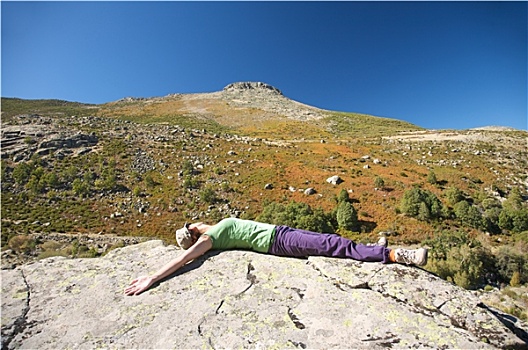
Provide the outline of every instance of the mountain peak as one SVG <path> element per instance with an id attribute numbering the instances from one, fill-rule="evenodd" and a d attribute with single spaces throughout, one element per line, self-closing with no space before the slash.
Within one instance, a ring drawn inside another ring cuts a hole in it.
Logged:
<path id="1" fill-rule="evenodd" d="M 261 82 L 236 82 L 226 86 L 223 90 L 226 91 L 237 91 L 258 90 L 267 91 L 276 93 L 282 96 L 282 92 L 278 89 L 271 85 Z"/>

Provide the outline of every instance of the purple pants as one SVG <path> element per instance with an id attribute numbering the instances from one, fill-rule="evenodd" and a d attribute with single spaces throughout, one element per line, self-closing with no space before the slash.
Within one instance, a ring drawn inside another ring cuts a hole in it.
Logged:
<path id="1" fill-rule="evenodd" d="M 277 226 L 275 237 L 269 249 L 269 253 L 273 255 L 295 257 L 322 256 L 344 258 L 349 258 L 360 261 L 369 262 L 377 262 L 388 263 L 390 249 L 383 246 L 368 246 L 359 244 L 335 234 L 319 233 L 303 230 L 291 228 L 287 226 Z"/>

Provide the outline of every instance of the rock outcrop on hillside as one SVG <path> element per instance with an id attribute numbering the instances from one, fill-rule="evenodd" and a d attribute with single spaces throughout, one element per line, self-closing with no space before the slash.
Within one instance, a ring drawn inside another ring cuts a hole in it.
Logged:
<path id="1" fill-rule="evenodd" d="M 134 277 L 152 272 L 182 252 L 173 247 L 164 246 L 161 241 L 149 241 L 112 251 L 102 258 L 76 260 L 61 258 L 50 258 L 2 272 L 2 349 L 26 348 L 43 349 L 74 348 L 297 348 L 462 348 L 466 349 L 525 348 L 527 343 L 518 337 L 472 294 L 418 268 L 315 257 L 306 260 L 269 256 L 246 251 L 212 252 L 185 267 L 182 271 L 139 296 L 127 297 L 122 291 Z"/>
<path id="2" fill-rule="evenodd" d="M 282 92 L 278 89 L 268 84 L 261 82 L 238 82 L 227 85 L 223 90 L 226 91 L 235 91 L 258 90 L 266 90 L 277 94 L 282 95 Z"/>
<path id="3" fill-rule="evenodd" d="M 78 156 L 92 151 L 99 141 L 98 137 L 92 133 L 83 133 L 77 130 L 69 129 L 54 123 L 54 119 L 45 117 L 38 115 L 21 115 L 17 117 L 18 124 L 14 125 L 2 125 L 1 138 L 2 148 L 0 152 L 2 159 L 7 158 L 11 158 L 16 162 L 29 160 L 34 154 L 42 156 L 52 155 L 58 159 L 62 159 L 69 155 Z"/>

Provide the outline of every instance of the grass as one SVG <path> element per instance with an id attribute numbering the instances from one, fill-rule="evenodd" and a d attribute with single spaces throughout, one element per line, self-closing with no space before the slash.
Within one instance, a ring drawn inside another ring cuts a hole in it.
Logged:
<path id="1" fill-rule="evenodd" d="M 397 134 L 401 132 L 415 131 L 424 130 L 424 129 L 410 123 L 388 118 L 375 117 L 368 115 L 353 113 L 337 113 L 335 112 L 324 120 L 328 124 L 327 128 L 329 132 L 342 136 L 353 137 L 372 138 Z"/>
<path id="2" fill-rule="evenodd" d="M 57 116 L 87 116 L 97 114 L 98 106 L 96 105 L 86 104 L 75 102 L 71 102 L 60 100 L 29 100 L 14 98 L 1 98 L 2 121 L 7 122 L 11 120 L 13 116 L 24 114 L 54 115 Z"/>

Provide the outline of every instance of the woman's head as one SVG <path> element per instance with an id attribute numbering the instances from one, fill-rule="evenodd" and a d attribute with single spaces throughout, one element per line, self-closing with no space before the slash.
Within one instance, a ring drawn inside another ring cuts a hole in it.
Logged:
<path id="1" fill-rule="evenodd" d="M 195 229 L 194 225 L 188 224 L 190 223 L 185 223 L 183 227 L 177 230 L 175 235 L 177 243 L 181 248 L 185 250 L 192 246 L 199 239 L 200 233 Z"/>

